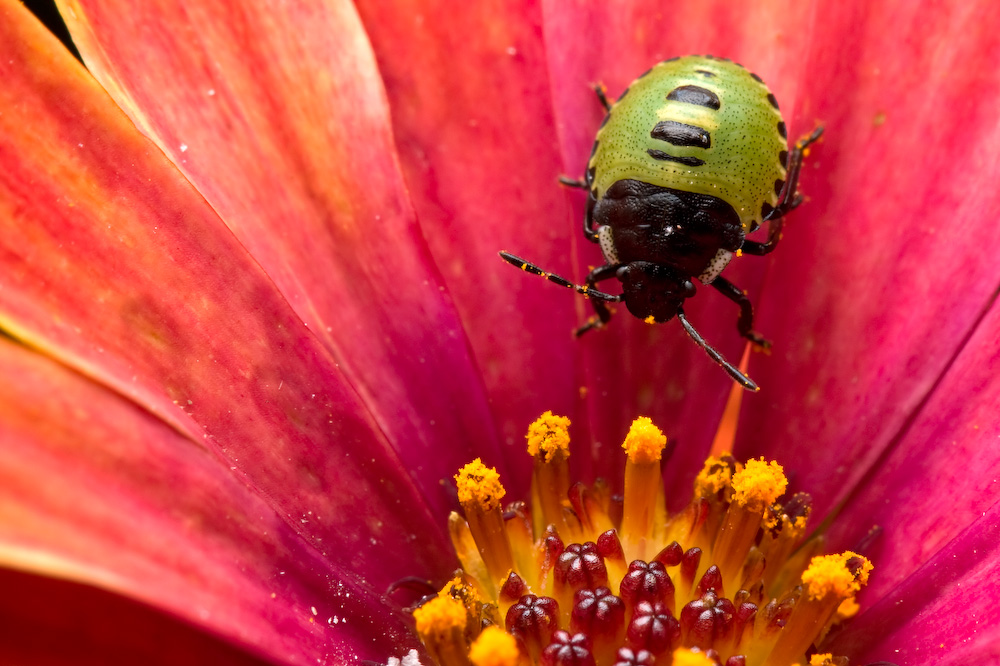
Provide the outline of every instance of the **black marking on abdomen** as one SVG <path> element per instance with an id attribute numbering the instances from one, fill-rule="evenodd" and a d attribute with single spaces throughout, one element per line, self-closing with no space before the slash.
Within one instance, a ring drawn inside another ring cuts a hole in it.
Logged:
<path id="1" fill-rule="evenodd" d="M 698 69 L 700 70 L 695 70 L 695 72 L 709 78 L 713 78 L 717 76 L 718 75 L 714 72 L 708 70 L 704 70 Z"/>
<path id="2" fill-rule="evenodd" d="M 705 161 L 695 157 L 681 156 L 681 157 L 670 155 L 662 151 L 648 148 L 647 153 L 655 159 L 663 161 L 671 161 L 694 167 L 705 165 Z"/>
<path id="3" fill-rule="evenodd" d="M 710 133 L 700 127 L 673 121 L 659 121 L 650 132 L 650 136 L 655 139 L 665 141 L 675 146 L 689 146 L 705 148 L 711 148 L 711 140 Z"/>
<path id="4" fill-rule="evenodd" d="M 776 196 L 780 196 L 782 190 L 784 186 L 785 181 L 781 179 L 776 179 L 774 183 L 774 191 Z"/>
<path id="5" fill-rule="evenodd" d="M 782 121 L 777 122 L 777 130 L 782 139 L 787 139 L 787 131 L 785 123 Z"/>
<path id="6" fill-rule="evenodd" d="M 776 98 L 772 93 L 768 93 L 767 99 L 770 104 L 775 110 L 779 110 L 779 106 Z"/>
<path id="7" fill-rule="evenodd" d="M 669 101 L 675 101 L 702 106 L 716 110 L 720 109 L 721 103 L 718 96 L 712 91 L 702 87 L 693 85 L 684 85 L 676 88 L 670 91 L 666 98 Z"/>

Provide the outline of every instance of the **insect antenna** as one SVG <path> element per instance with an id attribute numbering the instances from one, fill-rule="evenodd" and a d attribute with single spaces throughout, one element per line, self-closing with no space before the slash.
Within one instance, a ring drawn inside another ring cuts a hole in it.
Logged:
<path id="1" fill-rule="evenodd" d="M 544 278 L 558 285 L 574 290 L 578 293 L 599 300 L 609 302 L 620 302 L 624 299 L 622 295 L 615 295 L 600 291 L 586 285 L 578 285 L 558 275 L 544 271 L 536 265 L 505 251 L 500 251 L 499 256 L 508 263 L 525 271 Z"/>
<path id="2" fill-rule="evenodd" d="M 682 308 L 678 307 L 677 316 L 688 335 L 695 343 L 705 350 L 708 355 L 714 360 L 738 383 L 745 389 L 758 392 L 759 388 L 757 384 L 737 368 L 728 362 L 719 352 L 709 345 L 694 328 L 687 319 Z"/>

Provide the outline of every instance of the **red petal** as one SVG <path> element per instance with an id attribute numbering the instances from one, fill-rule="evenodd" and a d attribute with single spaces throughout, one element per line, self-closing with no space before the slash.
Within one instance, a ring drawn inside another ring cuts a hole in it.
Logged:
<path id="1" fill-rule="evenodd" d="M 4 600 L 0 602 L 0 620 L 4 629 L 4 639 L 0 646 L 0 658 L 4 663 L 35 666 L 103 666 L 107 664 L 142 664 L 146 666 L 174 666 L 181 663 L 194 666 L 262 666 L 265 662 L 193 627 L 138 603 L 98 589 L 66 581 L 0 569 L 0 584 L 4 591 Z"/>
<path id="2" fill-rule="evenodd" d="M 15 2 L 0 15 L 0 79 L 0 133 L 6 140 L 0 152 L 0 276 L 0 327 L 129 398 L 183 434 L 205 446 L 250 483 L 293 528 L 340 565 L 366 573 L 373 588 L 382 589 L 402 572 L 444 572 L 450 565 L 439 557 L 447 541 L 439 515 L 431 514 L 409 476 L 322 344 L 309 332 L 263 272 L 200 197 L 149 141 L 140 136 L 82 69 Z"/>
<path id="3" fill-rule="evenodd" d="M 399 171 L 387 105 L 372 53 L 351 3 L 189 2 L 162 0 L 142 2 L 67 1 L 64 14 L 87 65 L 144 132 L 156 142 L 204 196 L 260 264 L 298 314 L 334 356 L 409 469 L 422 469 L 421 490 L 440 514 L 452 506 L 440 482 L 477 454 L 494 459 L 495 433 L 479 373 L 469 353 L 460 322 L 427 251 Z"/>
<path id="4" fill-rule="evenodd" d="M 0 383 L 0 504 L 0 561 L 5 566 L 63 579 L 86 582 L 149 604 L 275 663 L 313 664 L 333 656 L 385 658 L 384 642 L 406 644 L 408 633 L 402 617 L 382 601 L 379 592 L 351 571 L 366 568 L 345 556 L 346 540 L 316 540 L 321 552 L 308 544 L 242 476 L 234 474 L 213 450 L 152 418 L 144 409 L 40 355 L 9 341 L 0 343 L 0 374 L 15 380 Z M 94 627 L 84 637 L 101 643 L 129 628 L 112 617 L 84 619 Z M 6 614 L 26 603 L 6 591 L 0 602 Z M 319 504 L 313 512 L 295 515 L 296 521 L 326 521 Z M 376 559 L 367 567 L 375 584 L 386 576 Z M 0 641 L 0 652 L 25 648 L 24 642 Z M 70 593 L 70 599 L 94 597 L 57 586 L 48 588 Z M 45 589 L 42 583 L 21 580 L 31 589 Z M 58 597 L 45 599 L 50 605 L 66 600 Z M 113 610 L 123 604 L 104 599 Z"/>

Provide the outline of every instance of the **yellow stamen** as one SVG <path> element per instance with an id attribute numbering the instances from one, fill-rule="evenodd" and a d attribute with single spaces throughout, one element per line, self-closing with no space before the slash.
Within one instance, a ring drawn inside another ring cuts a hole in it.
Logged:
<path id="1" fill-rule="evenodd" d="M 532 483 L 532 516 L 535 532 L 539 533 L 548 525 L 553 524 L 562 532 L 566 531 L 564 508 L 570 485 L 568 463 L 570 440 L 568 430 L 571 421 L 566 417 L 553 415 L 550 411 L 546 412 L 530 425 L 526 436 L 528 453 L 535 458 Z"/>
<path id="2" fill-rule="evenodd" d="M 474 580 L 488 582 L 490 578 L 481 554 L 466 520 L 456 512 L 451 512 L 448 519 L 448 526 L 450 538 L 463 571 Z M 488 594 L 490 590 L 483 590 Z"/>
<path id="3" fill-rule="evenodd" d="M 763 457 L 758 460 L 749 460 L 743 468 L 734 475 L 733 482 L 734 493 L 733 501 L 763 513 L 764 508 L 776 501 L 785 491 L 787 487 L 787 479 L 784 475 L 782 466 L 775 461 L 767 462 Z"/>
<path id="4" fill-rule="evenodd" d="M 489 574 L 489 582 L 493 583 L 494 587 L 490 592 L 495 593 L 495 585 L 502 580 L 513 567 L 513 560 L 502 517 L 500 501 L 505 496 L 505 491 L 499 480 L 499 475 L 494 468 L 487 468 L 478 458 L 461 469 L 455 478 L 457 484 L 459 501 L 463 508 L 470 531 Z"/>
<path id="5" fill-rule="evenodd" d="M 437 596 L 413 611 L 417 632 L 428 651 L 438 664 L 445 666 L 454 666 L 468 663 L 464 634 L 467 618 L 466 609 L 460 601 L 446 596 Z"/>
<path id="6" fill-rule="evenodd" d="M 648 463 L 659 463 L 667 440 L 660 429 L 656 427 L 648 417 L 640 417 L 634 420 L 622 446 L 628 457 L 629 462 L 637 464 Z"/>
<path id="7" fill-rule="evenodd" d="M 666 522 L 664 492 L 660 467 L 661 456 L 667 439 L 648 417 L 639 417 L 633 422 L 622 446 L 627 455 L 624 483 L 624 504 L 620 536 L 627 560 L 644 559 L 656 554 L 647 551 L 647 545 L 654 537 L 654 526 L 663 526 Z"/>
<path id="8" fill-rule="evenodd" d="M 773 589 L 793 552 L 798 548 L 805 534 L 810 509 L 808 496 L 796 495 L 793 499 L 800 498 L 797 508 L 797 515 L 791 516 L 779 505 L 775 504 L 766 511 L 763 526 L 763 533 L 759 547 L 768 565 L 764 572 L 763 580 L 766 590 Z"/>
<path id="9" fill-rule="evenodd" d="M 709 457 L 704 464 L 695 481 L 694 494 L 696 498 L 708 498 L 716 495 L 721 491 L 731 487 L 732 481 L 732 469 L 719 457 Z"/>
<path id="10" fill-rule="evenodd" d="M 472 645 L 469 651 L 469 658 L 474 666 L 515 666 L 520 658 L 515 638 L 496 625 L 486 628 Z"/>
<path id="11" fill-rule="evenodd" d="M 784 491 L 787 486 L 787 480 L 780 465 L 773 461 L 769 463 L 762 458 L 758 460 L 750 460 L 733 477 L 733 496 L 714 546 L 717 564 L 723 573 L 724 589 L 729 594 L 733 594 L 742 584 L 744 561 L 756 538 L 765 511 Z"/>
<path id="12" fill-rule="evenodd" d="M 809 666 L 832 666 L 834 662 L 832 653 L 818 653 L 810 656 Z"/>
<path id="13" fill-rule="evenodd" d="M 796 603 L 765 662 L 765 666 L 790 663 L 805 652 L 823 630 L 843 601 L 853 596 L 866 583 L 873 567 L 866 558 L 851 552 L 814 557 L 802 576 L 803 594 Z"/>
<path id="14" fill-rule="evenodd" d="M 500 507 L 500 501 L 506 495 L 505 490 L 499 480 L 499 475 L 495 468 L 489 468 L 484 465 L 479 457 L 463 467 L 455 476 L 459 501 L 464 507 L 468 505 L 478 505 L 482 511 L 487 511 Z"/>

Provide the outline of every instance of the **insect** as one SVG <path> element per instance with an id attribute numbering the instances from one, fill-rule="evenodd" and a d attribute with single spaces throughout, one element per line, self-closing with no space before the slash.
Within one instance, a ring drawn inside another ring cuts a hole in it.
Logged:
<path id="1" fill-rule="evenodd" d="M 600 85 L 595 90 L 607 114 L 597 134 L 584 180 L 559 179 L 563 184 L 589 190 L 583 235 L 601 248 L 605 263 L 591 270 L 584 285 L 578 285 L 503 250 L 499 255 L 509 263 L 590 298 L 596 314 L 576 331 L 576 336 L 605 325 L 612 316 L 608 304 L 623 301 L 631 314 L 650 323 L 665 322 L 676 316 L 691 339 L 745 388 L 758 391 L 757 385 L 706 342 L 685 317 L 683 303 L 697 292 L 693 280 L 710 285 L 739 306 L 738 332 L 759 347 L 771 346 L 753 327 L 753 305 L 741 289 L 719 275 L 735 254 L 766 255 L 775 249 L 780 238 L 784 216 L 803 201 L 796 188 L 806 148 L 823 134 L 821 125 L 789 149 L 786 128 L 775 98 L 759 77 L 732 61 L 709 56 L 686 56 L 660 62 L 632 83 L 614 104 L 609 103 Z M 599 291 L 597 283 L 615 277 L 622 285 L 621 295 Z M 745 239 L 766 221 L 769 230 L 764 243 Z"/>

